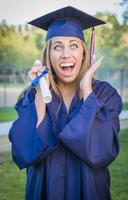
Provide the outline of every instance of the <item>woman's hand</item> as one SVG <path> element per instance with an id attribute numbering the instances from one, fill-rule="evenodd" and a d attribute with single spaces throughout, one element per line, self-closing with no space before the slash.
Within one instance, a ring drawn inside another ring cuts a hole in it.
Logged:
<path id="1" fill-rule="evenodd" d="M 36 87 L 36 90 L 37 92 L 35 96 L 35 103 L 38 119 L 37 124 L 37 128 L 43 119 L 45 115 L 46 109 L 46 105 L 43 101 L 42 99 L 42 95 L 41 92 L 40 87 Z M 33 67 L 28 71 L 28 76 L 31 82 L 34 79 L 44 71 L 45 67 L 46 66 L 42 66 L 40 62 L 36 62 L 35 60 L 35 63 Z M 45 76 L 45 77 L 47 81 L 49 86 L 49 77 L 48 72 Z"/>
<path id="2" fill-rule="evenodd" d="M 42 66 L 42 64 L 38 62 L 37 64 L 35 60 L 35 63 L 33 67 L 28 71 L 28 77 L 30 80 L 31 81 L 35 79 L 39 74 L 40 76 L 40 72 L 41 73 L 45 70 L 45 66 Z M 45 76 L 45 77 L 47 81 L 49 87 L 49 77 L 48 72 Z"/>
<path id="3" fill-rule="evenodd" d="M 94 74 L 94 73 L 99 67 L 100 66 L 103 59 L 103 57 L 101 57 L 98 61 L 91 66 L 86 72 L 83 78 L 80 83 L 80 88 L 83 99 L 85 100 L 92 91 L 92 82 Z"/>

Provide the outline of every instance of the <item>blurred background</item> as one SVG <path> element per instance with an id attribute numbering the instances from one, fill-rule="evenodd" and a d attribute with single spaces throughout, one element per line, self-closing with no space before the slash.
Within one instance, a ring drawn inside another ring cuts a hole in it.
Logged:
<path id="1" fill-rule="evenodd" d="M 40 59 L 42 55 L 42 50 L 45 44 L 45 32 L 32 26 L 27 24 L 25 21 L 29 21 L 35 17 L 39 17 L 44 10 L 44 13 L 48 12 L 48 5 L 47 4 L 47 9 L 39 10 L 39 11 L 35 8 L 36 12 L 32 15 L 30 15 L 31 11 L 27 12 L 26 19 L 24 14 L 20 12 L 20 15 L 23 15 L 23 19 L 18 19 L 19 15 L 16 14 L 19 7 L 15 0 L 11 0 L 14 5 L 9 5 L 9 9 L 7 6 L 7 0 L 4 1 L 3 6 L 2 13 L 5 13 L 1 18 L 5 16 L 6 18 L 1 19 L 0 26 L 0 107 L 10 107 L 14 105 L 19 94 L 28 82 L 26 74 L 28 70 L 32 67 L 35 59 Z M 95 45 L 95 59 L 97 59 L 104 54 L 104 58 L 102 66 L 97 72 L 97 78 L 108 81 L 117 89 L 119 93 L 122 97 L 124 103 L 128 102 L 128 37 L 128 1 L 124 0 L 120 0 L 118 1 L 111 1 L 111 5 L 108 0 L 108 7 L 105 7 L 105 3 L 103 0 L 99 10 L 99 3 L 98 5 L 98 9 L 96 5 L 90 4 L 90 8 L 87 7 L 86 3 L 79 3 L 79 8 L 77 5 L 77 1 L 73 1 L 74 3 L 70 4 L 87 12 L 91 14 L 90 11 L 92 9 L 96 16 L 106 21 L 106 25 L 96 27 L 95 36 L 96 40 Z M 85 33 L 86 43 L 89 48 L 91 30 L 86 30 Z M 26 9 L 30 10 L 31 6 L 23 2 L 23 4 Z M 60 7 L 59 5 L 55 6 L 56 7 L 49 10 L 50 11 Z M 11 6 L 14 10 L 12 14 Z M 67 3 L 63 4 L 67 6 Z M 39 5 L 36 3 L 36 7 Z M 40 13 L 36 14 L 37 10 L 38 12 Z M 84 8 L 82 6 L 85 4 Z M 23 24 L 18 24 L 20 22 Z"/>
<path id="2" fill-rule="evenodd" d="M 46 32 L 29 25 L 25 21 L 29 21 L 44 14 L 67 5 L 73 6 L 90 14 L 94 15 L 107 22 L 106 25 L 96 27 L 95 32 L 95 60 L 104 55 L 103 65 L 97 71 L 96 76 L 98 79 L 108 81 L 111 85 L 115 87 L 122 98 L 123 102 L 123 111 L 120 118 L 121 122 L 121 153 L 118 160 L 110 168 L 112 176 L 112 199 L 117 200 L 124 200 L 128 199 L 128 177 L 127 179 L 128 170 L 125 166 L 128 162 L 128 158 L 126 158 L 126 153 L 128 150 L 128 77 L 128 0 L 112 0 L 78 1 L 67 1 L 61 0 L 59 1 L 55 0 L 51 1 L 39 0 L 28 1 L 22 0 L 23 1 L 15 0 L 0 0 L 0 175 L 4 182 L 0 184 L 0 200 L 20 200 L 24 199 L 25 175 L 24 169 L 19 175 L 17 167 L 12 162 L 10 154 L 10 144 L 8 140 L 8 131 L 13 121 L 17 118 L 17 114 L 14 109 L 14 106 L 21 91 L 28 85 L 27 72 L 33 65 L 34 61 L 41 58 L 44 45 L 45 45 L 45 38 Z M 89 49 L 91 30 L 87 30 L 84 32 L 88 48 Z"/>

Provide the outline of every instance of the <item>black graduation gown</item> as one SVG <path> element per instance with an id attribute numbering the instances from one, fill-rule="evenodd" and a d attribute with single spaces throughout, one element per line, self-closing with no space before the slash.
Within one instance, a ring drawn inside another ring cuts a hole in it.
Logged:
<path id="1" fill-rule="evenodd" d="M 23 99 L 17 103 L 16 108 L 19 114 L 19 118 L 13 123 L 9 133 L 9 138 L 12 144 L 12 156 L 14 161 L 20 169 L 27 168 L 27 179 L 25 197 L 26 200 L 110 200 L 110 180 L 108 166 L 117 156 L 119 151 L 119 143 L 118 138 L 119 128 L 119 116 L 122 106 L 122 101 L 116 90 L 108 83 L 95 80 L 93 83 L 93 91 L 84 102 L 81 98 L 81 101 L 77 96 L 73 97 L 68 114 L 64 102 L 59 99 L 57 95 L 53 94 L 53 99 L 47 106 L 47 111 L 45 116 L 38 128 L 36 128 L 37 118 L 36 110 L 34 100 L 35 93 L 33 89 L 29 95 L 29 105 L 23 107 Z"/>

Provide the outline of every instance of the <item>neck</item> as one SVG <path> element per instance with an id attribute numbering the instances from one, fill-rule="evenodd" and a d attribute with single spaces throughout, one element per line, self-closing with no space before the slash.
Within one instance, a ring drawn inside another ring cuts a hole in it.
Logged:
<path id="1" fill-rule="evenodd" d="M 76 84 L 74 83 L 62 83 L 62 82 L 58 84 L 62 97 L 64 102 L 67 109 L 68 111 L 70 106 L 70 105 L 73 98 L 76 92 Z"/>
<path id="2" fill-rule="evenodd" d="M 76 84 L 74 83 L 64 83 L 60 82 L 58 85 L 61 92 L 62 97 L 65 96 L 66 97 L 70 97 L 75 95 L 76 91 Z"/>

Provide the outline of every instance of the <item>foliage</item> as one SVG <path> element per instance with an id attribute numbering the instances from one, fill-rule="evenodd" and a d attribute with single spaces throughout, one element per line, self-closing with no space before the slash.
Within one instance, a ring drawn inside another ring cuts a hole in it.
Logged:
<path id="1" fill-rule="evenodd" d="M 10 25 L 9 27 L 4 19 L 0 25 L 0 61 L 1 59 L 0 66 L 0 72 L 4 69 L 10 69 L 16 71 L 25 68 L 30 68 L 33 64 L 35 59 L 39 59 L 41 56 L 42 50 L 44 46 L 45 42 L 44 38 L 46 33 L 41 30 L 37 29 L 27 30 L 23 33 L 14 31 L 14 30 Z M 104 67 L 128 67 L 127 62 L 128 64 L 128 31 L 127 16 L 123 14 L 124 19 L 122 24 L 119 23 L 118 18 L 114 14 L 107 12 L 102 13 L 98 12 L 96 16 L 108 22 L 106 25 L 97 27 L 95 32 L 96 36 L 96 45 L 95 49 L 96 57 L 98 58 L 103 55 L 105 55 L 103 62 Z M 86 30 L 85 33 L 86 43 L 89 47 L 90 35 L 90 30 Z M 127 0 L 119 1 L 120 6 L 124 6 L 124 14 L 127 9 Z"/>
<path id="2" fill-rule="evenodd" d="M 98 17 L 108 22 L 105 24 L 107 25 L 99 27 L 96 31 L 96 43 L 97 49 L 96 53 L 98 57 L 101 55 L 105 55 L 104 62 L 103 60 L 104 66 L 105 67 L 128 67 L 127 62 L 128 64 L 128 32 L 127 30 L 128 26 L 125 24 L 120 24 L 117 19 L 117 17 L 113 14 L 107 12 L 105 13 L 97 13 L 97 17 Z"/>
<path id="3" fill-rule="evenodd" d="M 17 70 L 24 67 L 27 68 L 28 68 L 33 65 L 34 60 L 40 57 L 41 55 L 40 49 L 43 48 L 43 44 L 39 46 L 39 39 L 41 39 L 39 34 L 34 34 L 30 32 L 26 33 L 23 34 L 23 33 L 14 32 L 13 28 L 8 26 L 4 23 L 4 27 L 2 23 L 0 26 L 0 61 L 1 59 L 0 66 L 0 70 L 4 69 L 8 69 Z"/>
<path id="4" fill-rule="evenodd" d="M 123 17 L 124 21 L 123 19 L 123 24 L 126 24 L 124 25 L 128 24 L 128 0 L 120 0 L 120 1 L 119 5 L 123 7 L 124 11 L 123 12 Z"/>

